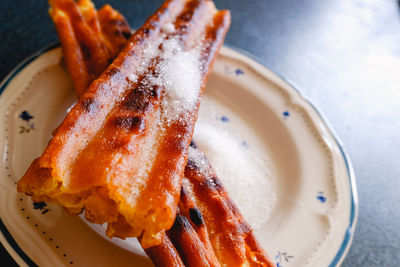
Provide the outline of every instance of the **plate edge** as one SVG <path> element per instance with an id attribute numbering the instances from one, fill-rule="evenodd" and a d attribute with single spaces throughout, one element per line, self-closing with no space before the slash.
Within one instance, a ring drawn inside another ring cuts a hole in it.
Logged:
<path id="1" fill-rule="evenodd" d="M 11 235 L 4 223 L 0 214 L 0 228 L 1 236 L 0 241 L 4 247 L 17 264 L 25 263 L 28 266 L 38 266 L 21 248 Z M 0 84 L 0 98 L 4 90 L 19 72 L 29 64 L 43 54 L 60 46 L 61 45 L 57 42 L 48 45 L 28 57 L 11 70 L 11 72 L 4 78 Z"/>
<path id="2" fill-rule="evenodd" d="M 358 200 L 358 196 L 354 171 L 350 158 L 341 140 L 338 136 L 325 116 L 317 106 L 305 96 L 301 92 L 296 84 L 289 79 L 285 78 L 273 69 L 269 68 L 259 59 L 248 52 L 228 44 L 224 44 L 225 47 L 238 53 L 242 54 L 263 67 L 269 69 L 272 73 L 285 82 L 296 92 L 297 92 L 304 101 L 312 107 L 312 108 L 321 119 L 336 143 L 342 155 L 342 158 L 345 164 L 348 175 L 351 197 L 350 222 L 345 233 L 341 246 L 329 266 L 340 266 L 344 259 L 353 241 L 355 228 L 358 220 L 359 207 Z M 37 266 L 24 252 L 15 241 L 5 226 L 0 216 L 0 230 L 3 237 L 9 243 L 4 247 L 16 261 L 22 260 L 29 266 Z M 60 46 L 59 41 L 48 45 L 25 59 L 12 70 L 3 80 L 0 85 L 0 98 L 4 90 L 13 79 L 23 68 L 43 54 Z M 18 258 L 14 258 L 17 254 Z"/>
<path id="3" fill-rule="evenodd" d="M 303 94 L 297 85 L 292 81 L 269 67 L 263 62 L 261 60 L 250 53 L 244 50 L 228 44 L 223 45 L 232 51 L 242 54 L 263 67 L 266 68 L 280 79 L 286 83 L 310 106 L 320 118 L 337 145 L 342 156 L 342 159 L 345 165 L 350 187 L 350 198 L 351 202 L 350 215 L 350 221 L 344 235 L 343 240 L 336 255 L 328 266 L 331 267 L 340 266 L 346 256 L 354 238 L 354 234 L 358 219 L 359 209 L 358 195 L 356 183 L 356 179 L 351 161 L 348 153 L 341 140 L 333 129 L 329 121 L 323 113 L 322 113 L 320 108 Z"/>

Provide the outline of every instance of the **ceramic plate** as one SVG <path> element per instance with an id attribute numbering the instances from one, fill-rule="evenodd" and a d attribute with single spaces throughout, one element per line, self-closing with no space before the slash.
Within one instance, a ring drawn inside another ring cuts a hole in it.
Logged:
<path id="1" fill-rule="evenodd" d="M 215 65 L 204 95 L 195 137 L 210 159 L 231 196 L 251 223 L 261 244 L 279 267 L 302 266 L 339 266 L 351 244 L 357 217 L 357 204 L 355 183 L 349 160 L 326 122 L 311 104 L 287 82 L 241 52 L 223 46 Z M 0 240 L 19 265 L 57 266 L 63 265 L 84 266 L 152 266 L 150 262 L 134 239 L 122 240 L 104 238 L 102 226 L 94 226 L 87 223 L 82 218 L 69 215 L 58 206 L 50 203 L 32 203 L 30 198 L 16 192 L 16 183 L 34 158 L 40 155 L 51 135 L 52 130 L 61 122 L 67 111 L 76 100 L 70 79 L 63 64 L 61 50 L 56 44 L 29 58 L 14 70 L 1 84 L 0 111 L 0 151 L 2 158 L 0 165 Z"/>

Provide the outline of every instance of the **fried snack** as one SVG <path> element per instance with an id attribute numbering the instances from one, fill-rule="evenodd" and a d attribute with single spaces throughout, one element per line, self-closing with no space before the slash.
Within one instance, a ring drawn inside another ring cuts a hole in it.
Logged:
<path id="1" fill-rule="evenodd" d="M 101 8 L 98 12 L 99 21 L 100 23 L 103 36 L 108 48 L 109 48 L 111 54 L 111 58 L 114 59 L 118 55 L 122 48 L 130 37 L 132 33 L 129 25 L 123 16 L 107 4 Z"/>
<path id="2" fill-rule="evenodd" d="M 207 226 L 208 236 L 219 262 L 223 266 L 275 266 L 258 243 L 254 235 L 253 230 L 244 218 L 237 207 L 229 197 L 220 180 L 202 152 L 192 142 L 189 152 L 189 159 L 185 171 L 185 176 L 183 182 L 184 193 L 190 196 L 195 204 L 203 215 L 204 221 L 198 220 L 198 225 L 204 224 Z M 191 217 L 192 221 L 197 221 Z"/>
<path id="3" fill-rule="evenodd" d="M 203 172 L 209 174 L 213 172 L 211 167 L 206 161 L 204 165 L 203 156 L 200 152 L 192 151 L 189 156 L 189 165 L 186 166 L 186 171 L 187 177 L 184 177 L 184 183 L 182 187 L 178 213 L 173 227 L 163 235 L 161 244 L 156 246 L 150 247 L 145 250 L 156 266 L 219 266 L 219 263 L 214 253 L 214 245 L 215 251 L 223 251 L 224 243 L 216 242 L 217 239 L 213 238 L 213 246 L 210 242 L 205 221 L 201 212 L 194 202 L 194 199 L 201 204 L 203 212 L 207 210 L 204 206 L 211 210 L 218 213 L 219 206 L 226 207 L 229 214 L 238 218 L 228 220 L 234 222 L 244 221 L 244 219 L 221 186 L 219 186 L 220 192 L 217 198 L 212 198 L 220 204 L 218 205 L 209 201 L 213 196 L 213 191 L 208 190 L 194 191 L 190 188 L 202 186 L 202 184 L 207 184 L 207 175 L 202 176 L 194 175 L 191 170 L 197 166 L 201 166 Z M 269 260 L 265 253 L 257 243 L 253 235 L 249 226 L 244 222 L 244 227 L 229 227 L 230 231 L 209 231 L 212 236 L 218 235 L 222 236 L 226 234 L 234 239 L 238 236 L 244 235 L 246 244 L 239 242 L 234 244 L 230 243 L 232 249 L 221 258 L 221 263 L 226 259 L 231 259 L 227 266 L 249 265 L 250 266 L 273 266 Z M 108 38 L 109 46 L 119 49 L 124 43 L 130 33 L 129 26 L 121 15 L 107 4 L 98 13 L 100 24 L 113 29 L 108 31 L 101 31 L 110 33 Z M 217 186 L 222 184 L 215 175 L 212 179 Z M 125 222 L 126 231 L 130 232 L 130 225 Z M 230 244 L 225 241 L 225 253 Z M 192 144 L 193 149 L 199 149 Z M 92 20 L 92 25 L 97 25 Z M 247 230 L 242 233 L 242 228 Z M 209 217 L 205 219 L 209 222 Z M 224 225 L 223 220 L 220 224 Z"/>
<path id="4" fill-rule="evenodd" d="M 97 78 L 110 64 L 120 51 L 123 44 L 127 41 L 130 36 L 130 32 L 129 27 L 122 15 L 117 12 L 107 5 L 97 12 L 92 2 L 88 0 L 79 0 L 76 4 L 74 0 L 49 0 L 50 8 L 49 13 L 55 24 L 63 50 L 65 62 L 73 81 L 79 97 L 85 92 L 91 82 Z"/>
<path id="5" fill-rule="evenodd" d="M 163 231 L 171 227 L 175 218 L 184 168 L 187 160 L 187 153 L 197 115 L 200 97 L 217 51 L 222 43 L 230 21 L 229 11 L 216 11 L 212 1 L 169 0 L 130 38 L 129 43 L 103 74 L 89 87 L 56 130 L 43 154 L 33 162 L 18 184 L 18 190 L 32 196 L 33 201 L 54 201 L 60 203 L 72 214 L 80 214 L 85 208 L 85 217 L 93 223 L 108 223 L 107 235 L 124 238 L 142 235 L 141 246 L 148 247 L 160 243 Z M 77 24 L 74 28 L 80 38 L 79 43 L 92 44 L 93 39 L 81 36 L 81 30 L 89 28 L 75 8 L 66 1 L 53 2 L 53 10 L 72 8 Z M 125 232 L 124 220 L 130 225 L 130 233 Z M 91 73 L 97 72 L 94 68 Z"/>
<path id="6" fill-rule="evenodd" d="M 173 227 L 166 232 L 161 245 L 151 247 L 144 250 L 156 266 L 174 266 L 169 263 L 169 259 L 175 256 L 177 251 L 180 259 L 184 264 L 186 266 L 204 267 L 208 266 L 213 267 L 219 267 L 220 265 L 214 252 L 208 236 L 207 227 L 205 224 L 201 213 L 195 204 L 185 185 L 182 185 L 180 201 L 179 202 L 179 208 Z"/>
<path id="7" fill-rule="evenodd" d="M 189 224 L 187 219 L 178 210 L 177 218 L 172 228 L 169 232 L 173 236 L 175 245 L 180 248 L 181 253 L 178 252 L 169 237 L 165 234 L 163 234 L 161 245 L 154 246 L 145 250 L 156 266 L 185 266 L 181 258 L 180 254 L 184 256 L 186 264 L 192 266 L 206 266 L 203 264 L 208 262 L 203 259 L 211 259 L 212 266 L 219 266 L 219 265 L 208 239 L 205 227 L 199 227 L 202 232 L 203 241 L 200 241 L 192 226 Z M 85 6 L 91 8 L 85 8 L 85 18 L 86 22 L 96 29 L 98 25 L 102 25 L 102 31 L 105 35 L 104 41 L 108 43 L 108 47 L 115 47 L 115 52 L 110 55 L 112 60 L 116 55 L 129 37 L 131 32 L 128 24 L 122 16 L 108 5 L 105 6 L 98 11 L 98 16 L 94 16 L 96 13 L 93 4 L 86 2 Z M 196 209 L 188 197 L 181 196 L 180 202 L 181 209 L 188 210 L 189 207 L 194 210 Z M 128 223 L 122 218 L 119 223 L 124 222 L 125 225 L 119 229 L 125 228 L 128 233 L 131 231 Z M 185 249 L 186 254 L 183 253 L 182 249 Z M 77 4 L 83 5 L 82 1 Z M 202 242 L 208 245 L 205 247 Z M 185 201 L 185 205 L 181 204 Z M 62 43 L 63 47 L 66 44 Z"/>
<path id="8" fill-rule="evenodd" d="M 214 252 L 208 236 L 207 227 L 204 222 L 201 213 L 193 201 L 186 188 L 186 185 L 183 185 L 181 191 L 181 196 L 179 204 L 179 210 L 173 227 L 167 231 L 167 234 L 178 251 L 186 266 L 220 266 L 217 258 Z"/>

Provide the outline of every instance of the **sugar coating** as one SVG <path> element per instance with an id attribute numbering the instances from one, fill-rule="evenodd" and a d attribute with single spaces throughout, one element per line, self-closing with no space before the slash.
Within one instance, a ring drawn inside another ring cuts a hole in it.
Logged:
<path id="1" fill-rule="evenodd" d="M 134 74 L 132 73 L 128 75 L 128 79 L 132 82 L 136 82 L 137 80 L 137 76 Z"/>
<path id="2" fill-rule="evenodd" d="M 175 30 L 175 26 L 171 23 L 167 23 L 163 25 L 162 30 L 165 33 L 173 33 Z"/>
<path id="3" fill-rule="evenodd" d="M 127 201 L 134 206 L 140 194 L 141 189 L 145 187 L 146 182 L 149 175 L 148 168 L 154 160 L 157 151 L 160 144 L 156 142 L 158 132 L 163 130 L 164 124 L 168 124 L 176 120 L 182 120 L 187 121 L 187 116 L 197 104 L 201 86 L 200 54 L 201 50 L 196 45 L 185 51 L 179 36 L 173 36 L 162 33 L 159 37 L 144 48 L 140 56 L 140 63 L 137 67 L 136 72 L 128 75 L 128 80 L 136 83 L 139 79 L 140 86 L 149 87 L 147 88 L 158 87 L 162 88 L 161 103 L 161 109 L 156 111 L 156 121 L 149 132 L 152 134 L 143 145 L 140 154 L 141 161 L 135 168 L 136 172 L 131 179 L 124 177 L 116 177 L 113 183 L 124 186 L 116 188 L 122 188 L 119 193 L 124 195 L 123 188 L 133 188 Z M 166 25 L 165 31 L 175 31 L 170 26 Z M 124 161 L 123 157 L 120 158 L 116 157 L 116 160 Z"/>
<path id="4" fill-rule="evenodd" d="M 158 86 L 163 88 L 161 107 L 164 110 L 162 115 L 168 123 L 177 120 L 186 120 L 185 116 L 191 112 L 197 103 L 201 87 L 202 75 L 201 68 L 202 64 L 200 60 L 201 50 L 197 44 L 186 50 L 179 36 L 169 35 L 162 33 L 158 39 L 146 46 L 142 53 L 142 59 L 137 69 L 138 76 L 129 75 L 128 79 L 132 81 L 136 81 L 139 75 L 145 74 L 144 78 L 140 81 L 141 85 L 151 87 Z M 175 31 L 175 26 L 166 24 L 164 27 L 168 33 Z M 154 69 L 154 72 L 146 73 L 147 69 Z"/>
<path id="5" fill-rule="evenodd" d="M 189 159 L 195 163 L 198 168 L 199 171 L 207 177 L 210 175 L 209 168 L 208 169 L 209 164 L 203 152 L 202 152 L 198 149 L 192 148 L 194 147 L 189 147 L 189 150 L 188 155 Z"/>
<path id="6" fill-rule="evenodd" d="M 157 64 L 156 69 L 157 76 L 150 76 L 148 79 L 150 84 L 161 86 L 165 88 L 162 104 L 165 112 L 164 114 L 168 121 L 173 121 L 178 119 L 184 117 L 186 113 L 191 111 L 196 103 L 199 95 L 201 83 L 200 59 L 200 53 L 199 49 L 195 48 L 185 51 L 182 48 L 178 37 L 174 37 L 166 40 L 162 44 L 162 52 L 160 62 Z"/>

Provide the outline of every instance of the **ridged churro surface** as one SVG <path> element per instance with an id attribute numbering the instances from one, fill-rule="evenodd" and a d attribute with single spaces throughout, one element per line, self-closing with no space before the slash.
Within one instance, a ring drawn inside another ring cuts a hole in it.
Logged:
<path id="1" fill-rule="evenodd" d="M 160 243 L 162 238 L 162 232 L 172 226 L 175 218 L 187 153 L 197 115 L 200 97 L 217 51 L 222 43 L 230 21 L 229 13 L 225 11 L 218 12 L 211 1 L 170 0 L 165 2 L 162 6 L 130 39 L 120 54 L 99 78 L 93 82 L 57 129 L 42 155 L 33 162 L 18 184 L 18 191 L 28 193 L 36 201 L 50 200 L 58 202 L 75 215 L 85 210 L 87 220 L 97 223 L 108 223 L 107 235 L 111 236 L 126 237 L 142 236 L 141 244 L 145 247 Z M 63 10 L 72 10 L 73 19 L 66 19 L 62 22 L 77 32 L 69 49 L 73 49 L 82 44 L 93 49 L 93 62 L 104 62 L 104 58 L 110 58 L 111 50 L 104 46 L 104 40 L 97 42 L 79 31 L 90 28 L 93 32 L 102 28 L 101 23 L 91 23 L 95 12 L 85 0 L 81 4 L 90 8 L 82 10 L 71 5 L 71 0 L 52 1 L 51 15 L 56 24 L 59 19 L 53 12 L 61 10 L 59 16 L 69 18 Z M 99 73 L 105 66 L 93 66 L 82 53 L 77 62 L 85 61 L 88 75 Z M 76 19 L 78 25 L 72 25 Z"/>
<path id="2" fill-rule="evenodd" d="M 161 234 L 161 244 L 145 249 L 155 266 L 273 266 L 265 253 L 257 243 L 251 229 L 247 224 L 233 202 L 229 198 L 212 168 L 198 148 L 193 143 L 189 155 L 189 163 L 186 167 L 184 182 L 182 186 L 176 219 L 172 227 L 165 234 Z M 108 5 L 96 11 L 91 1 L 79 1 L 65 11 L 66 18 L 72 18 L 77 9 L 82 13 L 87 28 L 101 37 L 102 44 L 92 48 L 97 55 L 99 47 L 107 47 L 111 52 L 108 56 L 101 59 L 100 65 L 107 66 L 116 56 L 130 35 L 129 25 L 122 16 Z M 83 44 L 77 41 L 76 43 L 70 42 L 71 36 L 77 40 L 82 40 L 81 33 L 71 28 L 66 28 L 62 26 L 57 28 L 64 51 L 65 59 L 76 56 L 74 51 L 80 51 Z M 97 58 L 90 57 L 79 62 L 69 70 L 72 75 L 73 70 L 87 67 L 88 75 L 94 79 L 96 75 L 90 66 L 99 63 Z M 128 235 L 132 232 L 132 228 L 120 213 L 119 218 L 113 225 L 118 230 L 118 234 L 122 236 Z M 93 197 L 85 204 L 91 206 L 90 210 L 97 210 L 94 215 L 102 214 L 104 197 Z M 57 26 L 57 16 L 52 16 Z M 220 228 L 216 229 L 215 224 L 221 224 Z M 194 188 L 203 188 L 207 188 L 202 190 L 194 190 Z M 58 13 L 53 7 L 52 13 Z M 96 217 L 90 219 L 95 222 Z M 79 87 L 77 91 L 79 95 Z M 228 223 L 229 227 L 225 227 Z"/>

